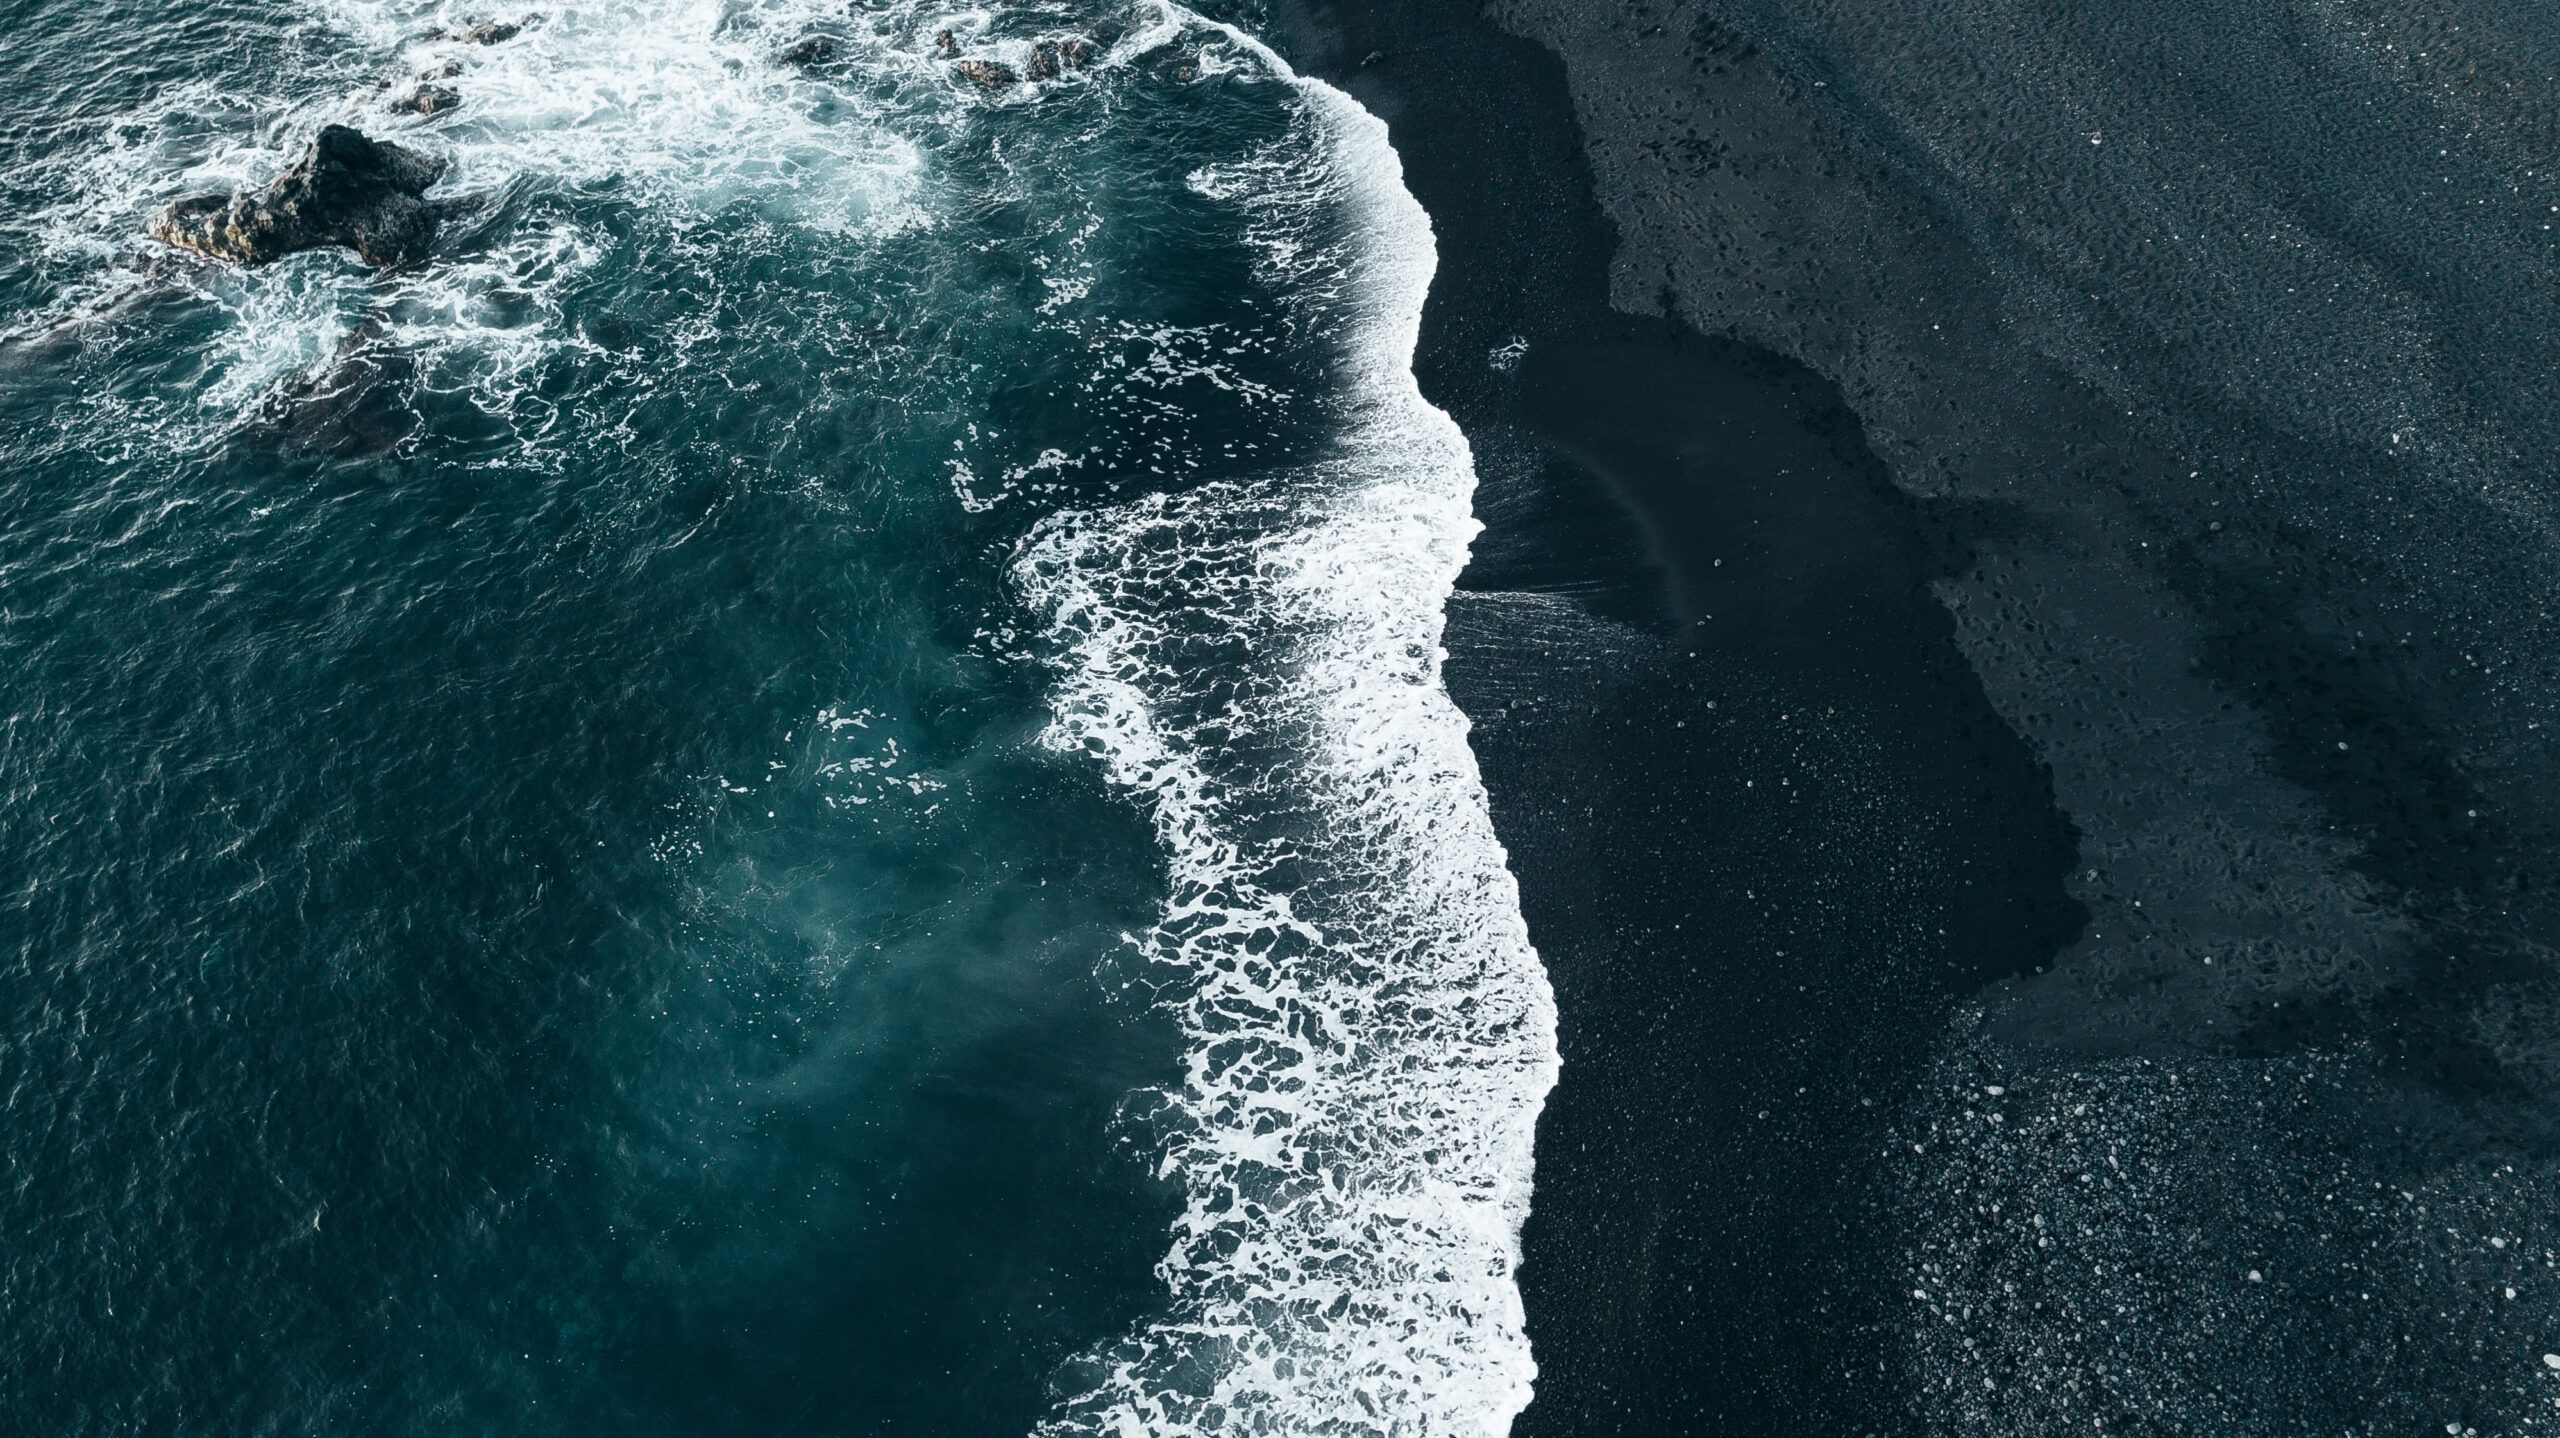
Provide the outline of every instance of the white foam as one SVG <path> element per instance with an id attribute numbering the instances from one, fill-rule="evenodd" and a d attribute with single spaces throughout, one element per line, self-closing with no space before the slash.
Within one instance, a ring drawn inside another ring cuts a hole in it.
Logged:
<path id="1" fill-rule="evenodd" d="M 457 67 L 437 80 L 462 96 L 456 109 L 399 129 L 370 87 L 347 98 L 336 117 L 444 156 L 450 164 L 434 195 L 496 203 L 528 184 L 574 194 L 626 194 L 657 224 L 680 228 L 744 208 L 773 223 L 847 237 L 882 234 L 919 221 L 925 152 L 908 132 L 899 74 L 920 74 L 921 58 L 885 43 L 846 46 L 847 59 L 877 72 L 886 99 L 874 109 L 851 110 L 844 89 L 817 85 L 775 60 L 780 49 L 843 9 L 813 0 L 613 0 L 528 12 L 521 33 L 497 45 L 466 45 L 448 36 L 474 19 L 518 14 L 500 7 L 379 0 L 329 0 L 328 16 L 390 56 L 385 73 L 414 76 Z M 468 391 L 492 412 L 510 412 L 535 368 L 562 349 L 583 344 L 563 321 L 554 296 L 608 252 L 605 242 L 552 211 L 504 225 L 490 240 L 391 279 L 383 338 L 429 360 L 437 388 Z M 687 336 L 679 332 L 667 363 L 682 364 Z M 938 97 L 949 87 L 915 85 L 915 98 Z"/>
<path id="2" fill-rule="evenodd" d="M 362 279 L 318 257 L 298 257 L 281 265 L 260 284 L 210 286 L 205 293 L 228 312 L 232 322 L 219 336 L 210 369 L 211 379 L 199 398 L 200 407 L 225 415 L 244 412 L 262 395 L 285 380 L 314 377 L 329 365 L 367 302 Z"/>
<path id="3" fill-rule="evenodd" d="M 1536 1116 L 1556 1073 L 1552 997 L 1526 932 L 1459 713 L 1440 687 L 1442 611 L 1473 535 L 1471 457 L 1456 425 L 1422 398 L 1409 367 L 1437 251 L 1380 121 L 1239 33 L 1192 20 L 1292 87 L 1309 120 L 1291 140 L 1302 149 L 1194 176 L 1195 190 L 1241 206 L 1262 250 L 1309 305 L 1349 320 L 1332 408 L 1341 438 L 1317 464 L 1053 518 L 1034 531 L 1016 563 L 1017 580 L 1064 652 L 1051 743 L 1089 753 L 1146 802 L 1168 861 L 1172 898 L 1140 949 L 1189 1041 L 1183 1078 L 1154 1112 L 1163 1171 L 1187 1197 L 1161 1272 L 1170 1310 L 1091 1360 L 1091 1384 L 1043 1428 L 1052 1434 L 1503 1434 L 1530 1396 L 1533 1373 L 1515 1277 Z"/>
<path id="4" fill-rule="evenodd" d="M 894 128 L 846 117 L 838 105 L 843 93 L 775 63 L 776 52 L 821 20 L 842 20 L 847 9 L 813 0 L 625 0 L 547 7 L 504 43 L 472 46 L 443 36 L 473 18 L 509 12 L 482 5 L 404 3 L 400 0 L 330 0 L 327 11 L 343 26 L 396 56 L 391 73 L 419 74 L 454 64 L 459 72 L 439 80 L 461 96 L 458 108 L 411 125 L 453 161 L 446 192 L 486 191 L 527 175 L 553 176 L 590 186 L 628 186 L 656 205 L 680 205 L 705 216 L 745 202 L 794 223 L 851 231 L 895 219 L 922 166 L 922 148 Z M 923 59 L 888 42 L 846 46 L 846 61 L 887 80 L 922 71 Z M 370 90 L 352 98 L 371 132 L 388 127 Z"/>
<path id="5" fill-rule="evenodd" d="M 1319 397 L 1338 440 L 1317 463 L 1049 521 L 1024 544 L 1016 574 L 1065 653 L 1051 740 L 1088 751 L 1149 806 L 1174 889 L 1141 948 L 1190 1041 L 1183 1081 L 1160 1098 L 1162 1161 L 1187 1198 L 1163 1266 L 1167 1311 L 1092 1360 L 1092 1384 L 1048 1425 L 1058 1433 L 1276 1432 L 1498 1435 L 1528 1401 L 1533 1373 L 1515 1280 L 1536 1116 L 1555 1075 L 1552 996 L 1527 936 L 1459 714 L 1440 687 L 1442 611 L 1474 533 L 1472 461 L 1462 434 L 1421 396 L 1409 368 L 1436 249 L 1380 123 L 1333 88 L 1299 78 L 1255 40 L 1155 7 L 1096 67 L 1125 66 L 1184 38 L 1206 41 L 1200 73 L 1287 88 L 1305 120 L 1273 153 L 1199 175 L 1202 195 L 1233 207 L 1274 282 L 1307 308 L 1296 333 L 1340 346 L 1334 393 Z M 484 49 L 421 37 L 504 8 L 329 0 L 327 15 L 402 75 L 454 59 L 462 107 L 427 121 L 388 121 L 372 88 L 299 105 L 243 102 L 292 137 L 339 119 L 452 158 L 440 195 L 497 194 L 522 181 L 640 195 L 656 215 L 704 219 L 746 204 L 774 222 L 848 233 L 918 222 L 932 180 L 906 134 L 959 123 L 984 99 L 951 84 L 920 6 L 847 12 L 840 0 L 619 0 L 564 6 L 511 42 Z M 551 296 L 605 251 L 554 211 L 511 223 L 482 247 L 388 279 L 343 271 L 373 310 L 361 316 L 342 285 L 307 283 L 326 263 L 208 274 L 242 318 L 221 402 L 243 404 L 369 319 L 437 383 L 464 387 L 504 411 L 528 369 L 569 343 Z M 189 100 L 175 96 L 138 119 L 149 140 L 112 156 L 72 227 L 87 236 L 136 234 L 149 207 L 179 192 L 256 182 L 286 157 L 264 136 L 184 137 Z M 879 27 L 879 43 L 847 46 L 878 84 L 822 87 L 771 64 L 777 46 L 818 20 Z M 1158 330 L 1122 383 L 1143 387 L 1198 378 L 1275 407 L 1192 331 Z M 912 77 L 915 113 L 831 118 L 852 92 L 902 91 Z"/>
<path id="6" fill-rule="evenodd" d="M 873 29 L 843 49 L 859 83 L 822 85 L 775 61 L 780 49 L 824 22 L 848 29 L 844 7 L 821 0 L 611 0 L 575 5 L 515 7 L 386 0 L 323 0 L 311 22 L 352 40 L 366 78 L 350 86 L 345 43 L 315 46 L 306 70 L 276 74 L 273 94 L 222 95 L 201 84 L 176 87 L 139 106 L 98 151 L 64 167 L 61 202 L 23 221 L 46 255 L 99 266 L 33 327 L 74 319 L 140 286 L 166 283 L 106 263 L 133 247 L 150 213 L 174 197 L 263 183 L 320 124 L 342 122 L 448 160 L 434 199 L 497 204 L 525 193 L 626 196 L 655 223 L 682 228 L 746 207 L 772 223 L 860 240 L 926 221 L 926 146 L 919 138 L 962 110 L 950 84 L 911 36 L 918 6 L 861 11 L 854 20 Z M 562 321 L 556 294 L 609 252 L 604 237 L 581 232 L 558 206 L 507 218 L 471 244 L 447 244 L 431 262 L 391 274 L 324 276 L 332 255 L 253 271 L 210 266 L 178 275 L 235 320 L 216 341 L 190 416 L 154 420 L 164 437 L 180 443 L 209 439 L 255 408 L 281 381 L 314 379 L 352 341 L 393 345 L 421 360 L 419 384 L 470 395 L 493 414 L 511 410 L 540 362 L 581 342 Z M 428 119 L 386 110 L 424 74 L 459 93 L 460 106 Z M 522 33 L 498 45 L 468 45 L 448 37 L 451 29 L 491 16 L 528 19 Z"/>

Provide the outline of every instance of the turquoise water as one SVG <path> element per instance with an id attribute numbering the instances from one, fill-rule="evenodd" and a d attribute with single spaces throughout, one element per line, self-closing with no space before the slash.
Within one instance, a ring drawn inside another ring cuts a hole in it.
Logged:
<path id="1" fill-rule="evenodd" d="M 0 1198 L 13 1432 L 227 1434 L 1494 1432 L 1532 1377 L 1512 1278 L 1535 1113 L 1553 1073 L 1552 1011 L 1439 669 L 1439 610 L 1472 533 L 1466 446 L 1405 373 L 1432 247 L 1377 123 L 1234 31 L 1173 8 L 639 1 L 557 6 L 504 45 L 463 46 L 438 32 L 492 12 L 410 3 L 22 6 L 0 70 L 0 916 L 0 1118 L 13 1136 Z M 451 159 L 436 196 L 464 207 L 426 265 L 386 274 L 325 251 L 253 271 L 196 265 L 139 238 L 159 204 L 263 178 L 332 120 Z M 1040 37 L 1093 36 L 1092 68 L 990 94 L 954 78 L 933 39 L 946 28 L 967 52 L 1024 62 Z M 427 119 L 385 108 L 447 63 L 460 106 Z M 813 32 L 840 40 L 836 62 L 805 72 L 776 57 Z"/>

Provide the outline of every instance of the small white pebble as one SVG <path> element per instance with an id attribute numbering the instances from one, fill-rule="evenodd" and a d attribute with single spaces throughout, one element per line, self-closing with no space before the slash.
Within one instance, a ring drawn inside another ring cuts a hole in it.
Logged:
<path id="1" fill-rule="evenodd" d="M 2247 1277 L 2248 1281 L 2254 1283 L 2259 1283 L 2263 1282 L 2263 1273 L 2259 1270 L 2253 1269 L 2248 1272 Z"/>

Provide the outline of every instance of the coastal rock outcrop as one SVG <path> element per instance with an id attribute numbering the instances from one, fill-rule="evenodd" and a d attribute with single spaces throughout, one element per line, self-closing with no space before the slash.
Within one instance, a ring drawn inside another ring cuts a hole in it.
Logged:
<path id="1" fill-rule="evenodd" d="M 465 27 L 454 28 L 445 32 L 445 38 L 463 43 L 483 46 L 500 44 L 519 36 L 533 17 L 526 21 L 487 20 Z"/>
<path id="2" fill-rule="evenodd" d="M 998 91 L 1016 84 L 1019 77 L 1013 68 L 1003 62 L 973 58 L 956 61 L 951 68 L 955 73 L 986 91 Z"/>
<path id="3" fill-rule="evenodd" d="M 958 59 L 952 66 L 953 71 L 985 91 L 999 91 L 1026 79 L 1033 82 L 1053 80 L 1070 70 L 1081 70 L 1091 63 L 1098 51 L 1094 42 L 1079 35 L 1062 41 L 1045 39 L 1035 43 L 1022 71 L 1002 61 L 978 58 Z M 937 48 L 947 55 L 959 52 L 948 31 L 936 35 Z"/>
<path id="4" fill-rule="evenodd" d="M 784 50 L 780 57 L 783 63 L 805 69 L 827 65 L 837 60 L 841 52 L 841 46 L 834 38 L 822 35 L 813 35 L 801 40 Z"/>
<path id="5" fill-rule="evenodd" d="M 1091 63 L 1097 52 L 1096 43 L 1079 35 L 1063 41 L 1042 40 L 1035 45 L 1026 70 L 1027 78 L 1036 81 L 1053 79 L 1068 71 L 1081 70 Z"/>
<path id="6" fill-rule="evenodd" d="M 376 266 L 408 263 L 422 257 L 436 232 L 437 212 L 421 195 L 444 172 L 445 161 L 391 143 L 375 141 L 348 126 L 324 126 L 305 153 L 276 178 L 255 190 L 190 198 L 173 203 L 150 223 L 150 234 L 166 243 L 219 259 L 255 266 L 313 247 L 345 246 Z"/>
<path id="7" fill-rule="evenodd" d="M 390 102 L 385 108 L 392 112 L 432 116 L 450 110 L 459 104 L 461 98 L 458 92 L 447 86 L 432 82 L 422 82 L 406 94 Z"/>

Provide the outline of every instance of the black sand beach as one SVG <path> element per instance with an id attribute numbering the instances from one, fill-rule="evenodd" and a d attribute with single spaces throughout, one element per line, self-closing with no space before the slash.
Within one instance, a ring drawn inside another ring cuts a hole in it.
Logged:
<path id="1" fill-rule="evenodd" d="M 2437 415 L 2428 457 L 2363 433 L 2395 325 L 2436 330 L 2442 369 L 2490 387 L 2513 370 L 2461 282 L 2549 261 L 2548 243 L 2462 238 L 2475 277 L 2417 269 L 2385 208 L 2418 183 L 2406 125 L 2368 118 L 2377 172 L 2328 196 L 2267 172 L 2325 146 L 2273 130 L 2279 100 L 2195 78 L 2148 111 L 2109 85 L 2091 127 L 2065 135 L 2036 111 L 2062 103 L 1976 53 L 2010 41 L 1989 4 L 1946 23 L 1796 6 L 1284 2 L 1271 18 L 1280 48 L 1384 116 L 1442 248 L 1416 369 L 1475 445 L 1485 532 L 1450 615 L 1450 667 L 1559 1003 L 1565 1070 L 1543 1122 L 1523 1281 L 1540 1378 L 1521 1433 L 2364 1432 L 2462 1414 L 2520 1422 L 2544 1400 L 2550 1133 L 2549 778 L 2539 742 L 2544 500 L 2482 495 L 2549 466 L 2505 449 L 2548 424 L 2508 396 Z M 2361 83 L 2381 114 L 2423 103 L 2406 74 L 2370 75 L 2370 34 L 2305 61 L 2278 24 L 2159 14 L 2032 22 L 2019 43 L 2051 64 L 2283 71 L 2277 86 Z M 2114 192 L 2199 156 L 2197 187 L 2107 231 Z M 2283 298 L 2314 279 L 2400 290 L 2398 311 L 2310 309 Z M 2322 251 L 2296 269 L 2266 269 L 2245 238 L 2260 223 Z M 2519 166 L 2495 152 L 2452 165 L 2467 200 Z M 2137 174 L 2083 173 L 2108 144 L 2136 146 Z M 2226 295 L 2203 322 L 2179 284 Z M 2355 244 L 2375 268 L 2323 270 Z"/>
<path id="2" fill-rule="evenodd" d="M 1443 247 L 1418 365 L 1427 394 L 1458 417 L 1477 449 L 1487 530 L 1451 615 L 1449 684 L 1468 714 L 1533 931 L 1558 986 L 1566 1070 L 1544 1121 L 1524 1280 L 1542 1378 L 1523 1433 L 1854 1430 L 1886 1423 L 1891 1398 L 1838 1357 L 1889 1321 L 1859 1266 L 1872 1260 L 1873 1160 L 1893 1113 L 1879 1101 L 1911 1087 L 1960 996 L 2049 957 L 2081 920 L 2060 886 L 2073 849 L 2040 768 L 1985 701 L 1927 584 L 1962 565 L 1969 530 L 1987 517 L 1915 503 L 1892 485 L 1833 386 L 1766 349 L 1609 309 L 1605 264 L 1614 233 L 1596 210 L 1554 57 L 1474 21 L 1464 6 L 1294 8 L 1282 40 L 1385 117 Z"/>

